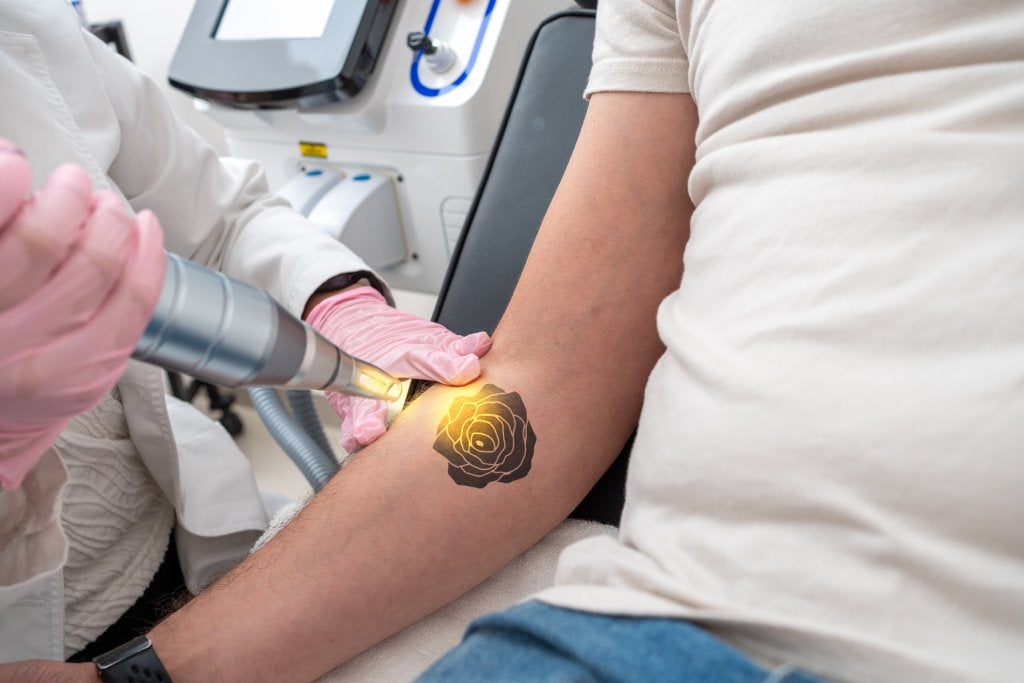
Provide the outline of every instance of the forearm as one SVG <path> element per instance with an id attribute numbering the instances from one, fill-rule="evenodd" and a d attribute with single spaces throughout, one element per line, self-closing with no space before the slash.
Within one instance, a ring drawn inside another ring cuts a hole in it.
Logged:
<path id="1" fill-rule="evenodd" d="M 458 388 L 435 386 L 406 409 L 386 436 L 357 455 L 280 535 L 213 588 L 151 633 L 155 644 L 175 680 L 305 680 L 316 676 L 446 603 L 496 571 L 554 527 L 574 507 L 617 454 L 637 420 L 647 374 L 661 352 L 654 321 L 658 302 L 678 285 L 690 208 L 685 189 L 687 164 L 692 162 L 692 145 L 668 145 L 641 156 L 628 152 L 641 142 L 614 128 L 624 112 L 593 106 L 565 182 L 574 188 L 556 196 L 515 294 L 494 337 L 494 348 L 483 360 L 484 373 L 474 385 Z M 528 472 L 477 488 L 460 471 L 450 471 L 450 451 L 437 437 L 458 397 L 475 397 L 488 384 L 519 395 L 517 413 L 536 437 Z M 666 113 L 679 118 L 676 99 Z M 611 144 L 608 158 L 596 153 Z M 675 164 L 680 173 L 662 173 Z M 681 131 L 684 141 L 692 126 Z"/>
<path id="2" fill-rule="evenodd" d="M 617 450 L 629 433 L 628 420 L 610 414 L 592 421 L 601 427 L 586 435 L 578 431 L 579 422 L 566 414 L 565 385 L 573 382 L 558 377 L 527 380 L 509 364 L 465 388 L 433 388 L 411 405 L 392 428 L 389 437 L 359 453 L 281 534 L 232 574 L 194 602 L 187 611 L 159 626 L 151 636 L 175 680 L 309 680 L 460 595 L 494 572 L 556 525 L 580 499 L 603 467 L 592 454 Z M 454 483 L 445 458 L 432 448 L 437 427 L 454 395 L 475 395 L 486 382 L 520 389 L 538 440 L 528 476 L 509 484 L 492 483 L 480 490 Z M 573 440 L 576 446 L 557 454 L 550 445 Z M 178 643 L 187 644 L 186 661 L 179 660 Z M 242 646 L 225 650 L 223 635 Z"/>

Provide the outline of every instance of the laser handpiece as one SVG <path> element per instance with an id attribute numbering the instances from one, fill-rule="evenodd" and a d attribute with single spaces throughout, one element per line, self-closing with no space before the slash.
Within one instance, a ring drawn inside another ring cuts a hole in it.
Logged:
<path id="1" fill-rule="evenodd" d="M 347 354 L 302 321 L 292 315 L 264 291 L 172 254 L 167 254 L 167 266 L 159 301 L 133 354 L 134 358 L 225 387 L 272 386 L 294 389 L 328 390 L 391 401 L 399 399 L 403 390 L 400 381 L 373 365 Z"/>

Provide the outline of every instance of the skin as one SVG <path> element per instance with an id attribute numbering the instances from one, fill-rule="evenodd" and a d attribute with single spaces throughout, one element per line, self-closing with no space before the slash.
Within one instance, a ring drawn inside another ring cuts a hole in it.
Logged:
<path id="1" fill-rule="evenodd" d="M 465 387 L 433 386 L 406 409 L 385 436 L 359 453 L 277 537 L 220 581 L 152 631 L 153 644 L 174 680 L 311 680 L 452 600 L 501 568 L 561 522 L 611 463 L 637 422 L 646 378 L 663 349 L 654 324 L 658 303 L 679 285 L 692 205 L 685 188 L 693 162 L 697 112 L 688 94 L 604 93 L 594 95 L 574 154 L 546 216 L 515 293 L 496 332 L 479 380 Z M 527 475 L 478 487 L 453 480 L 446 454 L 434 447 L 438 431 L 456 400 L 476 397 L 488 384 L 518 394 L 536 442 Z M 0 667 L 0 681 L 98 680 L 92 666 L 37 663 Z M 571 303 L 555 293 L 574 292 Z"/>

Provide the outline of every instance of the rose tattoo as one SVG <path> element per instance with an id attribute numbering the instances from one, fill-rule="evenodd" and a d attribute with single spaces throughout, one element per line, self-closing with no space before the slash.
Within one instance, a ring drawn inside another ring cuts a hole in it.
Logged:
<path id="1" fill-rule="evenodd" d="M 450 406 L 448 412 L 439 425 L 433 448 L 449 461 L 449 474 L 456 483 L 483 489 L 491 481 L 510 482 L 524 477 L 530 471 L 536 436 L 527 418 L 524 404 L 518 393 L 505 391 L 494 385 L 488 384 L 474 397 L 457 397 Z"/>

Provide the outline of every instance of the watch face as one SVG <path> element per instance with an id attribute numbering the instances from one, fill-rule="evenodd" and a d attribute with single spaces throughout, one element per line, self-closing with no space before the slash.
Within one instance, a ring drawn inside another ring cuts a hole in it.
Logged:
<path id="1" fill-rule="evenodd" d="M 93 659 L 93 661 L 100 670 L 109 668 L 151 647 L 151 642 L 147 636 L 140 636 Z"/>

